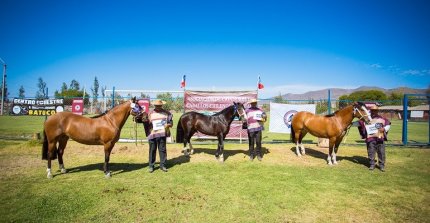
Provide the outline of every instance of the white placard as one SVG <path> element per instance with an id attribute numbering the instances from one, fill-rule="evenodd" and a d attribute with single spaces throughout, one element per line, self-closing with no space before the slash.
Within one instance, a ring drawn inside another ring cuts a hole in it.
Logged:
<path id="1" fill-rule="evenodd" d="M 300 111 L 307 111 L 315 114 L 316 108 L 316 104 L 286 104 L 274 103 L 270 102 L 270 116 L 269 131 L 279 133 L 291 133 L 291 124 L 292 118 L 294 114 Z"/>
<path id="2" fill-rule="evenodd" d="M 157 131 L 158 130 L 164 129 L 165 120 L 161 119 L 157 120 L 152 121 L 153 129 L 153 130 Z"/>
<path id="3" fill-rule="evenodd" d="M 366 127 L 367 134 L 370 135 L 376 134 L 378 131 L 378 130 L 375 125 L 376 124 L 370 124 L 372 125 L 368 125 L 364 126 Z"/>
<path id="4" fill-rule="evenodd" d="M 260 111 L 256 111 L 255 113 L 254 111 L 253 118 L 255 120 L 262 120 L 262 112 Z"/>

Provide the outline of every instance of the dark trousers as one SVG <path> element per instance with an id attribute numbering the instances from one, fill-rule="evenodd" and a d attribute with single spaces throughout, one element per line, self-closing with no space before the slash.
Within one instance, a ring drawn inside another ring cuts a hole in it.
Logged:
<path id="1" fill-rule="evenodd" d="M 262 131 L 249 132 L 248 130 L 249 151 L 249 155 L 253 157 L 256 155 L 259 156 L 261 156 L 261 147 L 262 135 Z M 255 150 L 254 147 L 255 143 L 256 145 Z"/>
<path id="2" fill-rule="evenodd" d="M 375 153 L 377 153 L 378 157 L 378 162 L 380 167 L 384 167 L 385 163 L 385 145 L 383 141 L 372 141 L 367 143 L 368 159 L 369 157 L 370 166 L 375 166 Z"/>
<path id="3" fill-rule="evenodd" d="M 156 151 L 158 147 L 160 159 L 160 167 L 165 167 L 166 159 L 167 159 L 166 142 L 166 137 L 159 137 L 157 138 L 151 139 L 147 142 L 149 142 L 149 167 L 154 167 L 155 162 L 156 158 Z"/>

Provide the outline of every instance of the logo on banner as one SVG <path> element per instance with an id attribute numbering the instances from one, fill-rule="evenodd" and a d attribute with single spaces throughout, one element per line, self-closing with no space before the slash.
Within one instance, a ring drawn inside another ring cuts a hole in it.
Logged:
<path id="1" fill-rule="evenodd" d="M 293 117 L 297 112 L 296 110 L 291 110 L 286 113 L 285 114 L 283 119 L 285 124 L 288 128 L 291 128 L 292 119 Z"/>
<path id="2" fill-rule="evenodd" d="M 74 99 L 72 103 L 72 111 L 74 114 L 81 115 L 83 114 L 84 102 L 82 99 Z"/>

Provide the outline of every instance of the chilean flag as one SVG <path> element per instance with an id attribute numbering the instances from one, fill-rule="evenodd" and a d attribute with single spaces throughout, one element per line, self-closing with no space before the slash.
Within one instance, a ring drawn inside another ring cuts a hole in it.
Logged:
<path id="1" fill-rule="evenodd" d="M 185 88 L 186 84 L 186 75 L 183 75 L 183 77 L 181 83 L 181 88 Z"/>
<path id="2" fill-rule="evenodd" d="M 265 86 L 261 83 L 261 79 L 259 75 L 258 77 L 258 89 L 263 89 L 264 87 Z"/>

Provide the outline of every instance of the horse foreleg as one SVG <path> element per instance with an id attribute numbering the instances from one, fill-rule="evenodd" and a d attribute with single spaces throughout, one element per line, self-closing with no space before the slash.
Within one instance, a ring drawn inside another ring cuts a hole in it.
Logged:
<path id="1" fill-rule="evenodd" d="M 223 147 L 223 137 L 222 135 L 218 135 L 218 146 L 216 154 L 216 158 L 220 161 L 218 162 L 224 162 L 223 149 L 224 145 Z"/>
<path id="2" fill-rule="evenodd" d="M 304 143 L 300 143 L 301 151 L 302 155 L 305 155 L 305 148 L 303 144 Z"/>
<path id="3" fill-rule="evenodd" d="M 192 146 L 191 142 L 187 143 L 189 144 L 190 154 L 190 155 L 194 154 L 194 150 Z"/>
<path id="4" fill-rule="evenodd" d="M 106 178 L 110 178 L 111 177 L 111 173 L 109 169 L 109 164 L 110 156 L 113 146 L 114 145 L 110 145 L 110 143 L 106 144 L 105 145 L 105 150 L 104 148 L 105 155 L 104 170 L 105 176 Z"/>
<path id="5" fill-rule="evenodd" d="M 336 159 L 337 155 L 335 154 L 337 154 L 340 143 L 342 140 L 342 138 L 338 140 L 335 144 L 333 154 L 333 164 L 337 165 L 338 164 Z"/>
<path id="6" fill-rule="evenodd" d="M 299 144 L 297 140 L 296 145 L 296 153 L 298 157 L 301 157 L 301 154 L 299 148 Z"/>
<path id="7" fill-rule="evenodd" d="M 332 161 L 332 156 L 334 153 L 335 144 L 335 140 L 331 139 L 329 139 L 329 150 L 327 159 L 328 165 L 332 165 L 333 164 Z"/>

